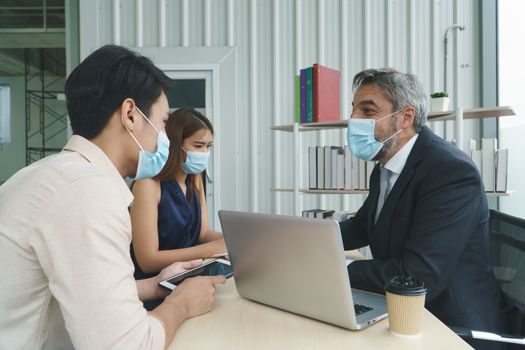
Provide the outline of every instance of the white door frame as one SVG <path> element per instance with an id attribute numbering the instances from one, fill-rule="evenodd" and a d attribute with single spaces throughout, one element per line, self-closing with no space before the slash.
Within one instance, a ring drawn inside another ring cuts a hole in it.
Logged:
<path id="1" fill-rule="evenodd" d="M 155 48 L 139 47 L 132 49 L 149 58 L 162 70 L 167 73 L 172 72 L 190 71 L 197 72 L 210 72 L 212 83 L 210 108 L 212 108 L 213 124 L 216 136 L 212 153 L 214 161 L 211 177 L 213 182 L 212 206 L 214 211 L 213 215 L 209 215 L 210 227 L 216 231 L 219 227 L 217 211 L 222 208 L 234 208 L 235 191 L 236 177 L 234 169 L 225 169 L 221 167 L 221 156 L 227 157 L 227 153 L 235 152 L 235 138 L 229 137 L 222 137 L 221 123 L 228 116 L 235 118 L 236 114 L 236 47 L 171 47 Z M 228 192 L 228 196 L 222 196 L 223 191 Z M 208 108 L 208 100 L 205 107 Z"/>

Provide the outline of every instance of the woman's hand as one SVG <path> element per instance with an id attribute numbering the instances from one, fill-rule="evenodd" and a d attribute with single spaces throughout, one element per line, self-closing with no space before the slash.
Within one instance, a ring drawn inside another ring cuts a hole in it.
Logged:
<path id="1" fill-rule="evenodd" d="M 209 257 L 227 257 L 228 255 L 224 238 L 222 237 L 208 243 L 211 247 L 211 256 Z"/>

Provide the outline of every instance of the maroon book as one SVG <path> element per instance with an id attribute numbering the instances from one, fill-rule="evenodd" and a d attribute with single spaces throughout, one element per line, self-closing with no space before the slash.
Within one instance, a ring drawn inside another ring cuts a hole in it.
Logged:
<path id="1" fill-rule="evenodd" d="M 314 64 L 313 69 L 313 80 L 314 84 L 313 88 L 314 102 L 314 122 L 320 122 L 338 120 L 340 119 L 340 71 L 326 67 L 319 64 Z"/>

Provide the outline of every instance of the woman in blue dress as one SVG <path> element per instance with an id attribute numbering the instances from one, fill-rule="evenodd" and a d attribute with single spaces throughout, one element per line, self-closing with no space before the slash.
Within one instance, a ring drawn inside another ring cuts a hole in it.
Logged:
<path id="1" fill-rule="evenodd" d="M 228 254 L 222 233 L 211 230 L 208 223 L 203 177 L 207 166 L 213 139 L 213 128 L 209 120 L 196 110 L 189 108 L 182 108 L 170 114 L 166 124 L 166 132 L 170 141 L 169 156 L 166 164 L 160 173 L 151 179 L 137 180 L 132 189 L 134 200 L 130 210 L 132 225 L 132 257 L 135 264 L 135 278 L 140 279 L 153 275 L 174 262 L 224 255 Z"/>

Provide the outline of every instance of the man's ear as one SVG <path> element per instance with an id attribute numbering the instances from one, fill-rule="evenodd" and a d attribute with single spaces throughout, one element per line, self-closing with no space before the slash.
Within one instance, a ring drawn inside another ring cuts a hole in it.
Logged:
<path id="1" fill-rule="evenodd" d="M 140 123 L 138 113 L 135 113 L 135 104 L 134 100 L 130 98 L 126 98 L 120 106 L 119 111 L 122 122 L 124 126 L 130 131 L 134 131 L 137 127 L 138 123 Z"/>
<path id="2" fill-rule="evenodd" d="M 415 108 L 411 106 L 406 106 L 408 107 L 405 107 L 402 114 L 401 123 L 401 128 L 407 128 L 414 125 L 415 115 Z"/>

